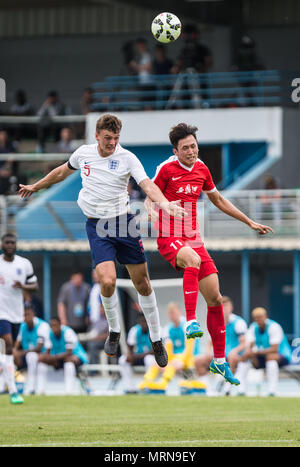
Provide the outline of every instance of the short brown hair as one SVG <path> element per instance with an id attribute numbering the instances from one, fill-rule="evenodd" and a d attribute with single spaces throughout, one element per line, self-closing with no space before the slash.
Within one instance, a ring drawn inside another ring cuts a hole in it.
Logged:
<path id="1" fill-rule="evenodd" d="M 197 130 L 199 129 L 195 126 L 188 125 L 185 123 L 180 123 L 177 125 L 172 127 L 170 132 L 169 134 L 169 138 L 172 145 L 174 147 L 177 149 L 179 141 L 191 135 L 195 137 L 197 140 L 196 135 Z"/>
<path id="2" fill-rule="evenodd" d="M 228 303 L 228 302 L 232 304 L 233 306 L 233 302 L 232 299 L 228 296 L 222 296 L 222 304 L 224 303 Z"/>
<path id="3" fill-rule="evenodd" d="M 115 116 L 110 114 L 105 114 L 97 120 L 96 127 L 96 132 L 98 133 L 103 129 L 110 131 L 114 133 L 118 133 L 120 132 L 122 128 L 122 121 Z"/>

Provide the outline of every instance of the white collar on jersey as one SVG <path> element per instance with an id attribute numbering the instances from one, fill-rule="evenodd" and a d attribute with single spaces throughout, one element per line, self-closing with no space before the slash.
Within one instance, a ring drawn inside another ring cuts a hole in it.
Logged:
<path id="1" fill-rule="evenodd" d="M 192 167 L 188 167 L 180 162 L 177 156 L 176 155 L 177 159 L 177 160 L 180 166 L 185 169 L 189 171 L 192 171 L 193 168 L 195 164 L 194 163 Z"/>

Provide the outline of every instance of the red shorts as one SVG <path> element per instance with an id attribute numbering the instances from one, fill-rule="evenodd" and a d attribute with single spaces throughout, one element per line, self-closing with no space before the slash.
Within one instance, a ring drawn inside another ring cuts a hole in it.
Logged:
<path id="1" fill-rule="evenodd" d="M 201 260 L 201 264 L 198 278 L 200 280 L 209 275 L 214 273 L 218 273 L 218 271 L 213 260 L 204 246 L 202 245 L 198 247 L 194 247 L 189 244 L 189 240 L 186 240 L 182 238 L 172 237 L 158 237 L 157 240 L 158 249 L 161 256 L 165 259 L 178 271 L 182 270 L 182 268 L 178 267 L 176 263 L 177 255 L 180 249 L 185 246 L 191 246 L 194 251 L 198 254 Z"/>

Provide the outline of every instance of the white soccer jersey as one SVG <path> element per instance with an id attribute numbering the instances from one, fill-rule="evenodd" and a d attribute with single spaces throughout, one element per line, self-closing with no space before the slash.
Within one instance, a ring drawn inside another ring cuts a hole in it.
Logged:
<path id="1" fill-rule="evenodd" d="M 230 323 L 236 319 L 237 317 L 240 318 L 236 320 L 234 326 L 234 330 L 237 335 L 245 335 L 247 332 L 247 325 L 246 321 L 242 318 L 233 313 L 231 313 L 229 317 L 228 322 Z"/>
<path id="2" fill-rule="evenodd" d="M 280 344 L 284 336 L 284 334 L 281 326 L 277 323 L 276 322 L 272 322 L 268 327 L 267 331 L 269 336 L 269 341 L 270 345 Z M 250 343 L 254 343 L 254 345 L 256 341 L 255 334 L 255 323 L 252 323 L 249 328 L 247 336 L 247 341 Z M 253 348 L 257 349 L 256 346 Z M 269 320 L 267 320 L 268 324 Z"/>
<path id="3" fill-rule="evenodd" d="M 39 320 L 36 316 L 33 319 L 34 323 L 34 327 L 40 321 L 41 321 L 39 326 L 37 330 L 37 343 L 40 344 L 42 343 L 45 347 L 45 348 L 49 349 L 51 347 L 50 336 L 50 327 L 48 323 L 44 321 Z M 22 333 L 20 328 L 20 330 L 17 339 L 18 342 L 22 342 Z"/>
<path id="4" fill-rule="evenodd" d="M 80 169 L 82 181 L 82 188 L 79 194 L 78 203 L 83 212 L 87 217 L 98 218 L 109 218 L 126 213 L 129 209 L 129 197 L 127 189 L 129 179 L 131 175 L 138 184 L 148 177 L 140 161 L 135 155 L 118 144 L 115 151 L 111 156 L 105 157 L 100 156 L 98 152 L 98 144 L 93 144 L 89 145 L 83 145 L 79 148 L 70 156 L 69 165 L 75 169 Z"/>
<path id="5" fill-rule="evenodd" d="M 17 281 L 23 285 L 37 282 L 37 278 L 34 274 L 33 268 L 31 262 L 27 259 L 17 255 L 14 256 L 14 260 L 10 262 L 5 260 L 3 254 L 0 257 L 0 320 L 7 320 L 12 323 L 21 323 L 24 319 L 24 306 L 23 293 L 20 288 L 14 288 L 13 284 Z"/>
<path id="6" fill-rule="evenodd" d="M 62 325 L 62 330 L 64 330 L 64 334 L 65 348 L 67 350 L 73 350 L 76 346 L 78 342 L 78 338 L 74 330 L 69 327 Z M 53 346 L 53 342 L 51 341 L 51 337 L 54 336 L 50 334 L 49 345 L 50 350 Z"/>

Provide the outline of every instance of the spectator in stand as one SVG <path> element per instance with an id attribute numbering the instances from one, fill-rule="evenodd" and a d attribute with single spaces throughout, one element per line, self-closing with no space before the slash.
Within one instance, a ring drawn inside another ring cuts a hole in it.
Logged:
<path id="1" fill-rule="evenodd" d="M 145 101 L 150 101 L 154 100 L 155 94 L 155 87 L 152 80 L 151 75 L 153 72 L 152 63 L 152 59 L 148 49 L 147 41 L 143 38 L 138 38 L 135 43 L 136 47 L 136 58 L 130 62 L 129 66 L 132 71 L 132 73 L 138 75 L 139 89 L 140 90 L 148 93 L 152 90 L 152 93 L 141 96 L 140 100 Z M 145 110 L 149 110 L 153 107 L 147 104 L 145 107 Z"/>
<path id="2" fill-rule="evenodd" d="M 16 91 L 15 96 L 15 100 L 14 104 L 10 107 L 10 114 L 14 116 L 29 116 L 34 114 L 34 110 L 32 104 L 28 103 L 26 94 L 24 90 L 21 89 Z"/>
<path id="3" fill-rule="evenodd" d="M 102 304 L 100 292 L 100 286 L 95 270 L 93 272 L 93 278 L 94 284 L 90 292 L 89 299 L 89 304 L 88 308 L 89 312 L 89 318 L 90 324 L 89 335 L 90 337 L 87 344 L 87 348 L 89 355 L 89 359 L 91 364 L 99 364 L 99 352 L 104 349 L 104 344 L 109 332 L 108 325 L 106 317 L 104 308 Z"/>
<path id="4" fill-rule="evenodd" d="M 153 73 L 155 74 L 162 75 L 170 74 L 173 66 L 173 61 L 169 58 L 167 56 L 166 51 L 166 47 L 162 44 L 158 44 L 155 46 L 154 53 L 154 58 L 152 63 Z"/>
<path id="5" fill-rule="evenodd" d="M 41 118 L 37 128 L 38 138 L 38 143 L 37 152 L 45 152 L 45 144 L 48 137 L 51 136 L 57 142 L 59 138 L 59 131 L 61 127 L 60 125 L 55 123 L 52 119 L 53 117 L 66 115 L 67 111 L 65 105 L 60 101 L 57 91 L 50 91 L 48 94 L 46 99 L 41 107 L 36 114 Z"/>
<path id="6" fill-rule="evenodd" d="M 173 67 L 173 61 L 167 57 L 166 52 L 166 47 L 162 44 L 156 44 L 154 51 L 154 58 L 152 63 L 153 73 L 157 75 L 166 75 L 170 74 Z M 156 89 L 164 91 L 171 91 L 172 86 L 168 84 L 167 85 L 159 80 L 156 84 Z M 158 92 L 157 97 L 158 101 L 162 99 L 161 95 Z"/>
<path id="7" fill-rule="evenodd" d="M 63 127 L 60 132 L 60 139 L 57 144 L 57 151 L 60 153 L 71 153 L 76 149 L 74 146 L 72 129 L 68 127 Z"/>
<path id="8" fill-rule="evenodd" d="M 74 272 L 71 276 L 69 281 L 63 284 L 59 292 L 58 301 L 58 315 L 61 321 L 61 324 L 71 327 L 76 333 L 84 333 L 87 331 L 89 322 L 88 313 L 88 302 L 90 291 L 90 286 L 84 282 L 84 278 L 82 272 Z"/>
<path id="9" fill-rule="evenodd" d="M 257 54 L 255 41 L 249 36 L 245 34 L 241 38 L 239 44 L 237 48 L 235 63 L 234 70 L 239 71 L 248 71 L 263 70 L 264 66 L 259 59 Z"/>
<path id="10" fill-rule="evenodd" d="M 129 65 L 132 71 L 139 76 L 140 85 L 145 86 L 153 84 L 150 76 L 152 72 L 152 61 L 151 56 L 148 50 L 147 40 L 143 38 L 138 38 L 135 43 L 136 49 L 136 57 L 131 61 Z"/>
<path id="11" fill-rule="evenodd" d="M 211 70 L 213 63 L 212 53 L 208 47 L 204 45 L 199 42 L 199 32 L 196 26 L 191 24 L 187 24 L 183 29 L 182 35 L 184 42 L 184 44 L 178 56 L 172 71 L 174 73 L 184 73 L 191 69 L 193 72 L 200 73 L 207 73 Z"/>
<path id="12" fill-rule="evenodd" d="M 255 41 L 249 36 L 246 34 L 241 37 L 241 38 L 236 51 L 235 63 L 233 67 L 233 71 L 244 72 L 249 72 L 259 70 L 263 70 L 264 66 L 259 59 L 257 54 Z M 240 79 L 240 86 L 246 89 L 241 94 L 241 99 L 240 106 L 249 106 L 258 105 L 255 101 L 253 92 L 248 91 L 247 88 L 251 87 L 253 88 L 259 84 L 255 81 L 245 81 L 245 79 Z"/>
<path id="13" fill-rule="evenodd" d="M 272 191 L 270 194 L 261 194 L 259 200 L 260 202 L 256 203 L 257 207 L 257 215 L 258 219 L 262 219 L 262 217 L 269 221 L 270 217 L 270 213 L 273 218 L 275 227 L 279 227 L 281 223 L 281 193 L 279 189 L 279 185 L 277 180 L 270 174 L 266 174 L 264 180 L 264 184 L 263 189 Z"/>
<path id="14" fill-rule="evenodd" d="M 191 76 L 185 79 L 181 84 L 181 88 L 190 90 L 191 95 L 189 97 L 197 104 L 208 97 L 207 93 L 203 92 L 200 98 L 198 91 L 199 87 L 204 90 L 208 89 L 207 83 L 201 81 L 201 76 L 198 74 L 211 72 L 213 61 L 212 54 L 209 48 L 199 42 L 199 32 L 197 26 L 188 23 L 183 29 L 182 35 L 184 42 L 183 46 L 172 69 L 172 73 L 179 74 L 190 74 Z"/>
<path id="15" fill-rule="evenodd" d="M 25 91 L 21 89 L 16 91 L 14 99 L 15 100 L 14 104 L 10 108 L 10 114 L 14 116 L 20 117 L 25 116 L 30 116 L 34 114 L 34 110 L 32 105 L 27 101 L 27 97 Z M 13 135 L 14 140 L 19 142 L 22 138 L 27 137 L 35 137 L 35 130 L 33 130 L 27 125 L 23 123 L 18 124 L 14 125 L 14 137 Z"/>
<path id="16" fill-rule="evenodd" d="M 94 103 L 93 92 L 93 91 L 91 87 L 87 87 L 86 89 L 85 87 L 83 94 L 81 98 L 81 110 L 83 115 L 85 115 L 89 113 L 94 111 L 92 104 Z"/>
<path id="17" fill-rule="evenodd" d="M 24 291 L 23 292 L 24 302 L 26 306 L 30 306 L 34 309 L 34 313 L 37 318 L 44 319 L 44 314 L 43 305 L 40 299 L 36 296 L 32 294 L 32 292 L 26 290 Z"/>
<path id="18" fill-rule="evenodd" d="M 127 41 L 127 42 L 123 44 L 121 51 L 124 59 L 120 72 L 121 75 L 135 75 L 137 74 L 135 70 L 131 67 L 131 62 L 134 60 L 135 56 L 135 45 L 134 41 Z"/>
<path id="19" fill-rule="evenodd" d="M 14 163 L 12 157 L 8 155 L 7 160 L 0 160 L 0 195 L 9 194 L 10 191 L 11 179 L 14 171 L 16 174 L 16 163 Z M 16 148 L 14 144 L 9 141 L 8 134 L 6 130 L 0 130 L 0 154 L 10 154 L 16 152 Z"/>

